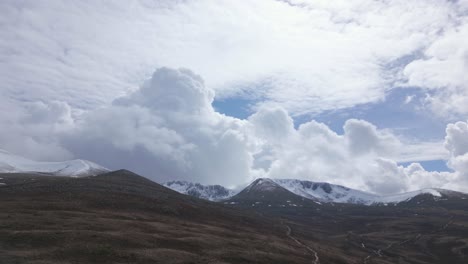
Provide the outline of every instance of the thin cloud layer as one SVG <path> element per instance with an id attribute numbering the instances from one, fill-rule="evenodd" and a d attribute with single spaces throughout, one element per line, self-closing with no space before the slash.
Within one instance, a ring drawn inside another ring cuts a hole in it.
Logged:
<path id="1" fill-rule="evenodd" d="M 54 0 L 45 2 L 35 1 L 1 1 L 0 6 L 0 66 L 2 95 L 20 102 L 26 93 L 29 101 L 47 99 L 68 102 L 72 108 L 87 110 L 97 108 L 136 89 L 153 68 L 165 66 L 194 68 L 216 92 L 219 98 L 240 95 L 254 100 L 261 99 L 256 107 L 264 105 L 284 107 L 292 116 L 351 107 L 357 105 L 384 100 L 386 92 L 395 87 L 396 83 L 432 90 L 436 87 L 444 88 L 428 96 L 428 106 L 444 105 L 448 113 L 466 113 L 466 79 L 462 73 L 466 72 L 465 40 L 467 20 L 464 1 L 407 1 L 275 1 L 271 0 L 249 1 L 92 1 L 75 2 Z"/>

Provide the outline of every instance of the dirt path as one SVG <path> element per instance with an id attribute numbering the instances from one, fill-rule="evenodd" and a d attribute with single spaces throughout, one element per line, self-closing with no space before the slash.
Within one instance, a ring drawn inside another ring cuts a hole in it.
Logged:
<path id="1" fill-rule="evenodd" d="M 367 264 L 371 259 L 371 258 L 376 256 L 381 257 L 383 257 L 382 252 L 383 251 L 388 250 L 394 247 L 401 246 L 409 242 L 413 243 L 420 239 L 421 235 L 423 234 L 417 234 L 417 235 L 411 238 L 410 238 L 398 243 L 391 243 L 384 248 L 374 250 L 363 260 L 363 264 Z M 449 226 L 453 223 L 453 216 L 451 216 L 446 224 L 440 228 L 431 232 L 425 235 L 431 235 L 443 231 Z"/>
<path id="2" fill-rule="evenodd" d="M 320 260 L 318 254 L 315 250 L 301 242 L 293 236 L 291 234 L 292 231 L 290 227 L 287 225 L 283 223 L 282 223 L 287 229 L 286 234 L 291 240 L 295 241 L 296 244 L 303 247 L 310 253 L 314 256 L 314 260 L 312 260 L 312 263 L 315 264 L 319 264 L 320 262 Z"/>

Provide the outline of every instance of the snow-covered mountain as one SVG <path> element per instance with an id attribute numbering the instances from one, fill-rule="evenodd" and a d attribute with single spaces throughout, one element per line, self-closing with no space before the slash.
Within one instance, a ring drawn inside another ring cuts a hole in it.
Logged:
<path id="1" fill-rule="evenodd" d="M 197 183 L 193 183 L 185 181 L 170 181 L 172 182 L 167 182 L 162 185 L 180 193 L 193 196 L 199 198 L 212 201 L 219 201 L 227 199 L 231 197 L 237 193 L 233 190 L 228 189 L 220 185 L 204 185 Z"/>
<path id="2" fill-rule="evenodd" d="M 435 200 L 444 198 L 442 197 L 458 196 L 462 193 L 442 189 L 430 188 L 409 192 L 398 194 L 381 196 L 349 188 L 343 186 L 320 182 L 315 182 L 291 179 L 274 179 L 273 181 L 277 183 L 286 189 L 296 194 L 306 198 L 321 202 L 345 203 L 369 205 L 384 204 L 395 204 L 408 201 L 419 195 L 426 194 L 430 194 Z"/>
<path id="3" fill-rule="evenodd" d="M 318 203 L 312 200 L 296 194 L 288 190 L 269 178 L 258 178 L 240 192 L 225 202 L 225 204 L 238 204 L 251 207 L 270 207 L 274 208 L 283 207 L 316 207 Z"/>
<path id="4" fill-rule="evenodd" d="M 79 177 L 95 175 L 110 171 L 109 170 L 93 162 L 79 159 L 59 162 L 45 162 L 35 161 L 19 156 L 15 155 L 3 150 L 0 150 L 0 173 L 7 173 L 30 172 L 43 173 L 60 176 L 64 176 Z"/>
<path id="5" fill-rule="evenodd" d="M 258 178 L 240 192 L 231 190 L 219 185 L 204 185 L 182 181 L 174 181 L 166 183 L 163 185 L 178 192 L 199 198 L 213 201 L 232 200 L 252 200 L 278 202 L 296 200 L 290 195 L 293 194 L 311 200 L 317 203 L 342 203 L 368 205 L 379 205 L 396 204 L 413 200 L 413 198 L 423 195 L 430 195 L 434 201 L 447 199 L 449 197 L 465 197 L 461 199 L 468 199 L 468 194 L 461 193 L 442 189 L 430 188 L 398 194 L 382 196 L 338 185 L 322 182 L 315 182 L 293 179 L 280 179 Z"/>

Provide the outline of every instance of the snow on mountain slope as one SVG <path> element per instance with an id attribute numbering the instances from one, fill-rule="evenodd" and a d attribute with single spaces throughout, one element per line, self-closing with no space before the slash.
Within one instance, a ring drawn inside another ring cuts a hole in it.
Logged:
<path id="1" fill-rule="evenodd" d="M 31 172 L 46 173 L 61 176 L 69 176 L 76 177 L 96 175 L 104 172 L 108 172 L 109 170 L 99 165 L 89 161 L 77 159 L 78 160 L 74 160 L 59 162 L 43 162 L 35 161 L 19 156 L 15 155 L 3 150 L 0 150 L 0 173 Z"/>
<path id="2" fill-rule="evenodd" d="M 236 192 L 219 185 L 202 185 L 198 183 L 193 183 L 185 181 L 170 181 L 172 182 L 167 182 L 162 185 L 180 193 L 193 196 L 199 198 L 212 201 L 219 201 L 227 199 L 231 197 L 236 194 Z"/>
<path id="3" fill-rule="evenodd" d="M 434 200 L 445 199 L 444 197 L 461 196 L 468 197 L 464 194 L 447 190 L 431 188 L 398 194 L 381 196 L 374 194 L 349 188 L 344 186 L 331 184 L 322 182 L 315 182 L 293 179 L 280 179 L 258 178 L 240 192 L 231 190 L 219 185 L 204 185 L 182 181 L 175 181 L 164 183 L 165 186 L 178 192 L 199 198 L 214 201 L 220 201 L 230 199 L 251 198 L 267 200 L 291 200 L 292 198 L 287 193 L 291 193 L 319 203 L 343 203 L 367 205 L 378 205 L 397 204 L 403 202 L 409 201 L 417 196 L 424 194 L 429 194 L 433 196 Z"/>
<path id="4" fill-rule="evenodd" d="M 387 204 L 392 203 L 398 203 L 402 202 L 407 201 L 419 195 L 424 194 L 429 194 L 433 196 L 434 197 L 442 197 L 442 195 L 438 190 L 429 188 L 427 189 L 423 189 L 415 191 L 398 194 L 393 195 L 381 196 L 377 198 L 374 202 L 375 203 Z"/>
<path id="5" fill-rule="evenodd" d="M 349 188 L 342 186 L 319 182 L 314 182 L 291 179 L 274 179 L 274 181 L 283 187 L 296 194 L 306 198 L 323 202 L 346 203 L 369 205 L 376 204 L 394 204 L 407 201 L 421 194 L 430 194 L 435 197 L 442 197 L 441 191 L 448 191 L 444 190 L 434 189 L 429 188 L 410 192 L 392 195 L 381 196 Z"/>
<path id="6" fill-rule="evenodd" d="M 282 207 L 315 207 L 320 203 L 296 194 L 288 190 L 269 178 L 258 178 L 240 192 L 225 202 L 228 204 L 236 204 L 253 207 L 271 207 L 275 208 Z"/>
<path id="7" fill-rule="evenodd" d="M 317 200 L 321 202 L 349 203 L 358 204 L 367 204 L 371 201 L 374 201 L 378 196 L 373 194 L 348 188 L 343 186 L 337 185 L 333 185 L 328 183 L 304 181 L 300 180 L 280 179 L 275 179 L 274 181 L 283 187 L 296 194 L 312 200 Z"/>
<path id="8" fill-rule="evenodd" d="M 246 192 L 260 191 L 261 192 L 270 192 L 278 189 L 281 186 L 271 179 L 267 178 L 259 178 L 246 187 L 243 191 Z"/>

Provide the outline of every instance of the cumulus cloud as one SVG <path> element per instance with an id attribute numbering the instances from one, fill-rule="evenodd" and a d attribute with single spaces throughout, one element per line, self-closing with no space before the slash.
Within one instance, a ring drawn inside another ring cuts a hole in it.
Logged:
<path id="1" fill-rule="evenodd" d="M 77 128 L 66 136 L 66 146 L 78 155 L 85 156 L 112 168 L 120 165 L 161 181 L 177 178 L 189 180 L 195 179 L 204 183 L 216 182 L 231 185 L 248 180 L 252 158 L 246 137 L 242 130 L 245 125 L 244 121 L 225 116 L 215 112 L 211 105 L 214 95 L 214 91 L 205 86 L 202 79 L 187 69 L 176 70 L 162 67 L 136 91 L 115 100 L 111 106 L 96 110 L 84 115 Z"/>
<path id="2" fill-rule="evenodd" d="M 373 152 L 378 155 L 385 155 L 396 151 L 399 146 L 400 142 L 395 136 L 390 133 L 383 131 L 378 131 L 375 126 L 367 122 L 362 120 L 351 119 L 345 122 L 344 129 L 345 133 L 350 150 L 355 154 L 359 155 L 368 153 Z"/>
<path id="3" fill-rule="evenodd" d="M 326 125 L 313 120 L 303 123 L 296 127 L 290 114 L 284 108 L 264 106 L 245 120 L 230 117 L 216 112 L 212 105 L 216 92 L 204 83 L 202 78 L 187 69 L 160 68 L 137 90 L 116 99 L 109 105 L 77 115 L 67 103 L 56 101 L 47 102 L 39 101 L 15 106 L 18 111 L 0 120 L 8 128 L 0 133 L 0 143 L 2 148 L 30 157 L 44 159 L 65 159 L 73 157 L 89 159 L 112 169 L 127 168 L 157 181 L 179 179 L 231 186 L 244 184 L 257 177 L 294 178 L 331 182 L 382 194 L 399 192 L 428 187 L 447 187 L 459 189 L 466 185 L 458 184 L 467 180 L 468 124 L 463 122 L 447 125 L 445 145 L 450 157 L 448 163 L 455 172 L 428 172 L 417 162 L 405 167 L 396 163 L 402 155 L 407 155 L 406 144 L 389 130 L 381 129 L 364 120 L 350 119 L 343 124 L 343 134 L 336 133 Z"/>
<path id="4" fill-rule="evenodd" d="M 467 184 L 468 182 L 468 122 L 455 122 L 457 123 L 447 125 L 445 141 L 445 146 L 449 151 L 451 156 L 448 162 L 448 165 L 457 172 L 459 173 L 459 178 Z"/>

